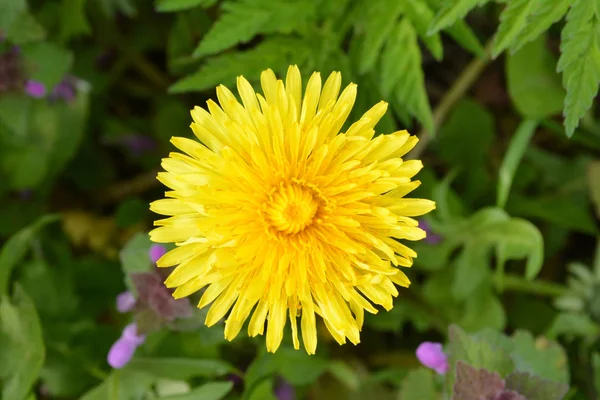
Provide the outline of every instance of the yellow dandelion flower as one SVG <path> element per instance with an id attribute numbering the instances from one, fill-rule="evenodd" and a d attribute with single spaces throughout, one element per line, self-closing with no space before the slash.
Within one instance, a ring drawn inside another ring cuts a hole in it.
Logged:
<path id="1" fill-rule="evenodd" d="M 412 217 L 424 214 L 436 207 L 431 200 L 403 198 L 421 183 L 410 179 L 423 167 L 421 161 L 401 159 L 419 140 L 405 131 L 374 137 L 374 127 L 387 110 L 386 102 L 377 103 L 344 133 L 339 133 L 354 104 L 357 88 L 355 84 L 348 85 L 340 95 L 341 73 L 333 72 L 323 86 L 318 72 L 311 75 L 303 97 L 300 71 L 294 65 L 288 69 L 285 83 L 268 69 L 260 76 L 264 95 L 255 93 L 248 81 L 241 76 L 236 81 L 242 105 L 224 85 L 217 88 L 218 103 L 207 101 L 208 111 L 197 106 L 191 111 L 193 132 L 200 142 L 175 136 L 170 141 L 184 153 L 173 152 L 161 163 L 166 172 L 159 173 L 158 179 L 170 189 L 163 198 L 150 204 L 154 212 L 168 217 L 155 222 L 156 228 L 150 233 L 152 241 L 160 243 L 174 242 L 178 246 L 158 260 L 158 267 L 177 266 L 164 283 L 174 289 L 174 297 L 181 298 L 206 287 L 197 307 L 211 306 L 204 322 L 210 327 L 227 315 L 224 332 L 226 340 L 235 338 L 250 315 L 248 330 L 250 336 L 262 335 L 266 326 L 266 348 L 274 353 L 280 345 L 289 313 L 294 348 L 299 349 L 298 318 L 304 347 L 309 354 L 314 354 L 317 346 L 316 315 L 320 316 L 336 341 L 358 343 L 365 312 L 377 313 L 374 303 L 390 311 L 398 292 L 395 285 L 408 287 L 409 279 L 398 267 L 410 267 L 416 253 L 396 239 L 419 240 L 426 236 Z"/>

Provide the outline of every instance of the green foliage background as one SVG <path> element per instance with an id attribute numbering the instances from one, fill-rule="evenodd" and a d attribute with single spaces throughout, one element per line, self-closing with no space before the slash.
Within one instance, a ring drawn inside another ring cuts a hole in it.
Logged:
<path id="1" fill-rule="evenodd" d="M 6 59 L 0 59 L 0 84 L 10 82 L 14 89 L 0 92 L 0 263 L 0 399 L 38 399 L 273 399 L 283 380 L 291 384 L 298 399 L 451 399 L 458 360 L 496 373 L 509 384 L 531 385 L 542 382 L 554 392 L 528 391 L 528 399 L 548 400 L 564 384 L 571 385 L 565 399 L 592 399 L 600 396 L 600 238 L 600 126 L 595 100 L 600 82 L 600 0 L 225 0 L 0 0 L 0 56 L 19 48 L 19 74 L 11 75 Z M 409 274 L 413 284 L 399 296 L 392 311 L 367 316 L 360 346 L 339 346 L 322 330 L 316 357 L 292 350 L 289 336 L 276 355 L 265 354 L 263 338 L 224 341 L 220 324 L 210 329 L 202 325 L 205 311 L 197 311 L 193 318 L 152 332 L 127 367 L 114 371 L 106 364 L 106 352 L 132 317 L 115 312 L 115 296 L 133 285 L 129 273 L 149 271 L 147 231 L 153 222 L 147 203 L 163 195 L 155 176 L 161 160 L 171 149 L 170 136 L 191 136 L 189 110 L 215 96 L 215 85 L 233 86 L 238 74 L 258 85 L 260 71 L 271 67 L 280 77 L 290 64 L 298 64 L 306 79 L 313 71 L 341 71 L 344 83 L 357 82 L 360 91 L 351 120 L 383 98 L 391 107 L 376 129 L 383 134 L 406 128 L 422 139 L 410 156 L 424 159 L 425 169 L 417 176 L 424 183 L 415 195 L 436 200 L 438 209 L 423 220 L 441 241 L 415 244 L 419 256 Z M 423 341 L 445 342 L 452 368 L 444 378 L 419 365 L 414 350 Z M 69 102 L 29 97 L 23 89 L 26 79 L 42 83 L 49 91 L 67 76 L 75 77 L 76 98 Z"/>

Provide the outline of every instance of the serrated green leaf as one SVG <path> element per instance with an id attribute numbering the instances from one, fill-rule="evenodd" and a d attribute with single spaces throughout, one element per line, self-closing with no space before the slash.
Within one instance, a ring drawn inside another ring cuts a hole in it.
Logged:
<path id="1" fill-rule="evenodd" d="M 482 6 L 490 0 L 446 0 L 434 18 L 429 28 L 429 33 L 435 33 L 452 25 L 457 21 L 464 18 L 472 9 L 478 6 Z"/>
<path id="2" fill-rule="evenodd" d="M 486 57 L 485 50 L 483 46 L 475 34 L 465 21 L 459 20 L 449 27 L 445 29 L 448 34 L 458 43 L 465 49 L 469 51 L 475 55 L 481 58 Z"/>
<path id="3" fill-rule="evenodd" d="M 409 0 L 399 3 L 403 3 L 403 10 L 417 32 L 420 38 L 425 44 L 435 58 L 440 61 L 443 57 L 443 47 L 440 35 L 439 33 L 428 35 L 428 29 L 434 17 L 434 12 L 429 7 L 426 0 Z"/>
<path id="4" fill-rule="evenodd" d="M 399 24 L 397 36 L 399 45 L 404 49 L 404 55 L 398 61 L 396 67 L 401 73 L 402 78 L 396 85 L 394 91 L 395 98 L 399 106 L 405 108 L 412 116 L 416 117 L 428 132 L 433 135 L 435 131 L 432 112 L 425 87 L 424 76 L 421 64 L 421 55 L 419 45 L 418 45 L 416 32 L 408 20 L 405 17 Z"/>
<path id="5" fill-rule="evenodd" d="M 400 391 L 398 397 L 399 400 L 419 399 L 420 400 L 438 400 L 440 396 L 437 393 L 433 371 L 423 368 L 419 368 L 410 371 L 402 381 L 400 387 Z"/>
<path id="6" fill-rule="evenodd" d="M 216 359 L 178 358 L 157 358 L 139 357 L 133 359 L 127 366 L 128 370 L 151 375 L 157 377 L 178 380 L 186 380 L 195 377 L 203 377 L 212 378 L 222 376 L 235 370 L 236 369 L 225 361 Z"/>
<path id="7" fill-rule="evenodd" d="M 264 69 L 270 68 L 279 73 L 284 72 L 290 64 L 304 64 L 310 55 L 312 50 L 305 41 L 288 38 L 277 37 L 263 42 L 251 50 L 229 54 L 225 54 L 208 59 L 198 72 L 184 78 L 172 85 L 168 90 L 172 93 L 180 93 L 203 90 L 214 87 L 219 84 L 229 86 L 235 83 L 235 78 L 240 75 L 244 75 L 248 80 L 256 80 Z"/>
<path id="8" fill-rule="evenodd" d="M 540 5 L 540 0 L 511 0 L 504 9 L 500 16 L 500 24 L 495 35 L 494 44 L 492 52 L 494 59 L 503 51 L 510 46 L 525 27 L 529 16 L 535 13 Z"/>
<path id="9" fill-rule="evenodd" d="M 161 397 L 157 400 L 195 400 L 199 399 L 206 400 L 222 400 L 233 388 L 233 382 L 229 381 L 222 382 L 209 382 L 193 389 L 190 392 L 183 394 Z"/>
<path id="10" fill-rule="evenodd" d="M 402 12 L 402 2 L 394 0 L 378 0 L 370 2 L 365 14 L 365 18 L 364 35 L 360 43 L 360 52 L 358 64 L 358 70 L 360 74 L 364 74 L 371 70 L 378 60 L 381 50 L 392 31 L 397 24 L 397 21 Z"/>
<path id="11" fill-rule="evenodd" d="M 515 364 L 515 370 L 522 372 L 527 372 L 540 377 L 540 378 L 565 384 L 569 382 L 569 373 L 566 353 L 558 343 L 544 338 L 535 339 L 529 332 L 520 330 L 515 332 L 511 338 L 511 348 L 509 351 Z"/>
<path id="12" fill-rule="evenodd" d="M 527 43 L 536 39 L 539 35 L 548 30 L 551 25 L 557 22 L 563 17 L 574 0 L 557 0 L 555 1 L 542 1 L 537 10 L 528 17 L 527 23 L 514 40 L 510 47 L 511 52 L 516 52 Z"/>
<path id="13" fill-rule="evenodd" d="M 521 50 L 506 57 L 506 76 L 509 95 L 518 111 L 525 117 L 540 120 L 558 113 L 562 110 L 565 97 L 565 91 L 560 82 L 560 78 L 555 69 L 556 60 L 547 47 L 545 37 L 543 36 L 525 46 Z"/>
<path id="14" fill-rule="evenodd" d="M 222 6 L 223 14 L 214 24 L 193 53 L 196 58 L 217 53 L 238 44 L 247 42 L 259 33 L 278 33 L 287 34 L 303 28 L 306 24 L 315 14 L 316 3 L 312 1 L 294 1 L 286 0 L 275 2 L 268 0 L 244 0 L 236 2 L 225 2 Z"/>
<path id="15" fill-rule="evenodd" d="M 46 32 L 43 26 L 39 24 L 33 16 L 28 11 L 24 11 L 19 14 L 11 24 L 9 28 L 6 32 L 6 38 L 15 44 L 20 45 L 41 40 L 45 38 Z"/>
<path id="16" fill-rule="evenodd" d="M 218 0 L 156 0 L 155 5 L 156 11 L 161 12 L 175 12 L 179 11 L 186 10 L 199 6 L 205 7 L 209 7 L 215 4 Z"/>
<path id="17" fill-rule="evenodd" d="M 504 209 L 516 171 L 534 133 L 537 127 L 537 121 L 527 120 L 521 123 L 517 129 L 510 142 L 509 147 L 502 161 L 499 171 L 497 198 L 497 206 Z"/>
<path id="18" fill-rule="evenodd" d="M 564 104 L 565 127 L 567 136 L 572 136 L 581 118 L 590 107 L 597 93 L 600 82 L 600 21 L 597 13 L 599 8 L 596 1 L 579 0 L 571 8 L 567 16 L 567 22 L 561 34 L 561 56 L 559 60 L 557 70 L 563 73 L 563 84 L 567 91 L 567 95 Z"/>
<path id="19" fill-rule="evenodd" d="M 45 358 L 45 348 L 39 318 L 32 299 L 17 285 L 12 303 L 4 296 L 0 304 L 0 333 L 2 333 L 2 340 L 0 346 L 3 355 L 2 363 L 9 365 L 9 369 L 0 368 L 2 383 L 1 398 L 6 399 L 22 400 L 27 396 L 31 388 L 37 379 Z M 11 359 L 3 359 L 8 356 Z"/>
<path id="20" fill-rule="evenodd" d="M 0 251 L 0 297 L 4 296 L 8 290 L 10 276 L 13 269 L 25 256 L 30 247 L 30 242 L 35 236 L 41 228 L 50 223 L 56 221 L 59 217 L 56 215 L 44 215 L 30 225 L 22 229 L 8 240 L 2 247 Z"/>

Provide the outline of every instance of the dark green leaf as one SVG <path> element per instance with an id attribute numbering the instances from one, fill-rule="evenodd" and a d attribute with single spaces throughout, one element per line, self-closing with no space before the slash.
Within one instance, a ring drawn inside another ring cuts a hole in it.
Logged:
<path id="1" fill-rule="evenodd" d="M 85 11 L 86 0 L 62 0 L 61 7 L 61 16 L 60 31 L 59 35 L 62 41 L 67 41 L 72 38 L 83 35 L 87 35 L 92 31 L 86 16 Z"/>
<path id="2" fill-rule="evenodd" d="M 205 7 L 209 7 L 215 4 L 218 0 L 156 0 L 155 5 L 156 11 L 163 12 L 174 12 L 178 11 L 187 10 L 198 6 Z"/>

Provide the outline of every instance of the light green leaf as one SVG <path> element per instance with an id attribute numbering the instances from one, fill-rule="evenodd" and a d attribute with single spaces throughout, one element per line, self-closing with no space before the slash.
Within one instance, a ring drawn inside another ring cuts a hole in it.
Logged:
<path id="1" fill-rule="evenodd" d="M 209 7 L 215 4 L 218 0 L 155 0 L 155 7 L 156 11 L 161 12 L 173 12 L 191 9 L 198 6 L 205 7 Z"/>
<path id="2" fill-rule="evenodd" d="M 240 75 L 244 75 L 247 79 L 256 81 L 263 69 L 270 68 L 277 72 L 285 72 L 288 66 L 292 64 L 303 65 L 313 50 L 306 42 L 297 39 L 282 37 L 275 38 L 266 40 L 256 47 L 248 51 L 225 54 L 208 59 L 197 72 L 178 81 L 169 88 L 170 93 L 180 93 L 203 90 L 214 87 L 219 84 L 224 84 L 230 86 L 235 83 L 235 78 Z"/>
<path id="3" fill-rule="evenodd" d="M 242 0 L 235 2 L 225 2 L 222 6 L 222 15 L 214 24 L 195 50 L 193 56 L 198 57 L 214 54 L 238 44 L 247 42 L 260 33 L 279 33 L 288 34 L 297 30 L 304 28 L 307 23 L 313 19 L 316 11 L 316 3 L 312 1 L 297 1 L 285 0 L 274 2 L 267 0 Z"/>
<path id="4" fill-rule="evenodd" d="M 421 64 L 421 53 L 417 40 L 416 31 L 405 17 L 398 25 L 396 36 L 394 39 L 398 39 L 398 46 L 404 49 L 404 55 L 397 62 L 396 68 L 403 73 L 402 77 L 396 85 L 394 91 L 395 97 L 399 106 L 405 108 L 412 116 L 416 117 L 428 132 L 433 135 L 435 131 L 432 112 L 425 87 L 424 76 Z"/>
<path id="5" fill-rule="evenodd" d="M 120 370 L 115 370 L 99 385 L 89 391 L 80 398 L 80 400 L 127 400 L 145 398 L 156 378 L 148 374 L 135 372 L 125 368 Z"/>
<path id="6" fill-rule="evenodd" d="M 27 11 L 27 4 L 26 0 L 0 0 L 0 30 L 5 31 L 9 29 L 11 25 L 18 17 L 22 13 Z"/>
<path id="7" fill-rule="evenodd" d="M 124 274 L 125 274 L 125 283 L 129 290 L 136 294 L 136 291 L 130 276 L 131 273 L 136 273 L 151 272 L 153 269 L 149 256 L 149 251 L 152 244 L 147 233 L 138 233 L 126 244 L 120 252 L 119 256 Z"/>
<path id="8" fill-rule="evenodd" d="M 528 21 L 528 17 L 536 12 L 541 4 L 539 0 L 511 0 L 504 9 L 500 16 L 500 24 L 496 33 L 492 53 L 494 58 L 511 45 L 519 34 L 524 28 Z"/>
<path id="9" fill-rule="evenodd" d="M 440 397 L 436 389 L 436 385 L 433 371 L 423 368 L 416 368 L 418 369 L 411 370 L 402 381 L 398 398 L 400 400 L 418 399 L 421 400 L 438 400 Z"/>
<path id="10" fill-rule="evenodd" d="M 497 206 L 502 208 L 505 206 L 512 183 L 514 177 L 522 158 L 537 127 L 537 121 L 527 120 L 521 123 L 512 138 L 505 156 L 502 161 L 499 171 L 499 177 L 497 197 Z"/>
<path id="11" fill-rule="evenodd" d="M 446 0 L 432 22 L 428 32 L 435 33 L 452 25 L 457 21 L 463 19 L 469 11 L 478 6 L 482 6 L 490 0 Z"/>
<path id="12" fill-rule="evenodd" d="M 38 377 L 39 372 L 44 363 L 45 355 L 45 348 L 39 319 L 33 302 L 18 285 L 15 290 L 14 298 L 12 304 L 6 297 L 2 298 L 0 305 L 0 351 L 2 355 L 0 363 L 0 378 L 3 382 L 0 398 L 5 399 L 21 400 L 25 398 Z"/>
<path id="13" fill-rule="evenodd" d="M 460 320 L 460 325 L 470 331 L 478 331 L 486 328 L 490 328 L 501 331 L 505 329 L 506 325 L 506 314 L 502 302 L 494 293 L 489 285 L 484 285 L 477 289 L 469 299 L 467 299 L 464 311 Z"/>
<path id="14" fill-rule="evenodd" d="M 557 22 L 563 17 L 574 0 L 556 0 L 554 1 L 541 1 L 536 12 L 528 16 L 527 23 L 512 43 L 510 48 L 512 52 L 516 52 L 527 43 L 536 39 L 539 35 L 548 30 L 551 25 Z"/>
<path id="15" fill-rule="evenodd" d="M 193 389 L 189 392 L 185 394 L 167 396 L 158 398 L 160 400 L 200 400 L 198 399 L 207 400 L 221 400 L 233 389 L 233 382 L 229 381 L 224 382 L 210 382 Z"/>
<path id="16" fill-rule="evenodd" d="M 47 41 L 28 45 L 22 48 L 23 55 L 26 67 L 29 72 L 29 78 L 44 84 L 47 90 L 50 90 L 62 80 L 65 75 L 70 69 L 73 62 L 73 56 L 71 52 Z"/>
<path id="17" fill-rule="evenodd" d="M 564 104 L 565 127 L 567 136 L 572 136 L 581 118 L 590 107 L 597 93 L 600 82 L 600 19 L 597 13 L 600 11 L 597 1 L 578 0 L 572 7 L 567 16 L 567 22 L 561 34 L 561 55 L 557 68 L 559 72 L 563 72 L 563 84 L 567 91 L 567 95 Z"/>
<path id="18" fill-rule="evenodd" d="M 440 35 L 439 33 L 428 35 L 428 29 L 434 17 L 434 12 L 429 7 L 426 0 L 411 0 L 398 3 L 403 3 L 403 10 L 407 17 L 411 22 L 413 26 L 416 30 L 420 38 L 425 44 L 432 54 L 437 60 L 441 60 L 443 56 L 443 47 Z"/>
<path id="19" fill-rule="evenodd" d="M 585 337 L 596 337 L 600 332 L 600 325 L 591 320 L 589 316 L 583 313 L 563 312 L 565 313 L 560 313 L 556 316 L 546 334 L 547 337 L 552 338 L 556 338 L 561 335 L 575 335 Z"/>
<path id="20" fill-rule="evenodd" d="M 329 364 L 328 360 L 318 356 L 312 356 L 300 351 L 289 348 L 280 348 L 275 355 L 279 366 L 278 371 L 286 381 L 293 385 L 299 386 L 312 384 L 323 374 L 327 371 Z"/>
<path id="21" fill-rule="evenodd" d="M 141 373 L 149 374 L 156 377 L 178 380 L 186 380 L 195 377 L 201 377 L 212 378 L 222 376 L 235 370 L 231 365 L 224 361 L 215 359 L 177 358 L 157 358 L 140 357 L 132 359 L 127 367 L 129 370 Z"/>
<path id="22" fill-rule="evenodd" d="M 20 263 L 25 256 L 29 248 L 31 240 L 35 237 L 40 229 L 46 225 L 59 219 L 58 215 L 46 215 L 35 221 L 35 222 L 19 231 L 5 243 L 0 251 L 0 298 L 6 294 L 9 288 L 9 281 L 11 273 L 15 266 Z"/>
<path id="23" fill-rule="evenodd" d="M 92 31 L 86 16 L 85 11 L 86 0 L 62 0 L 61 7 L 61 19 L 59 35 L 61 41 L 65 42 L 74 37 L 88 34 Z"/>
<path id="24" fill-rule="evenodd" d="M 22 11 L 15 19 L 10 26 L 10 27 L 6 32 L 6 38 L 15 44 L 20 45 L 41 40 L 46 37 L 46 32 L 42 25 L 40 25 L 32 15 L 26 11 Z"/>
<path id="25" fill-rule="evenodd" d="M 382 48 L 397 24 L 397 21 L 403 9 L 402 2 L 394 0 L 376 0 L 368 3 L 368 7 L 365 11 L 364 21 L 365 19 L 364 35 L 360 43 L 360 54 L 358 64 L 358 70 L 360 74 L 365 74 L 373 68 L 379 58 Z"/>
<path id="26" fill-rule="evenodd" d="M 488 257 L 490 249 L 476 242 L 472 244 L 470 242 L 465 246 L 457 258 L 455 266 L 455 276 L 452 285 L 452 293 L 453 297 L 459 300 L 467 300 L 477 288 L 482 285 L 485 280 L 490 277 L 490 271 Z"/>
<path id="27" fill-rule="evenodd" d="M 476 55 L 481 58 L 486 57 L 485 50 L 483 46 L 475 34 L 465 21 L 459 20 L 451 26 L 446 28 L 445 31 L 458 43 L 465 49 Z"/>
<path id="28" fill-rule="evenodd" d="M 520 330 L 515 332 L 511 338 L 512 347 L 510 351 L 512 357 L 515 363 L 515 369 L 521 372 L 528 372 L 541 378 L 557 382 L 565 383 L 569 383 L 569 374 L 567 357 L 565 352 L 558 343 L 542 338 L 535 339 L 529 332 Z"/>
<path id="29" fill-rule="evenodd" d="M 506 74 L 508 91 L 517 110 L 525 117 L 533 119 L 542 119 L 558 113 L 562 110 L 565 94 L 558 75 L 555 70 L 555 60 L 545 44 L 545 37 L 543 36 L 536 40 L 527 44 L 519 51 L 506 57 Z"/>

